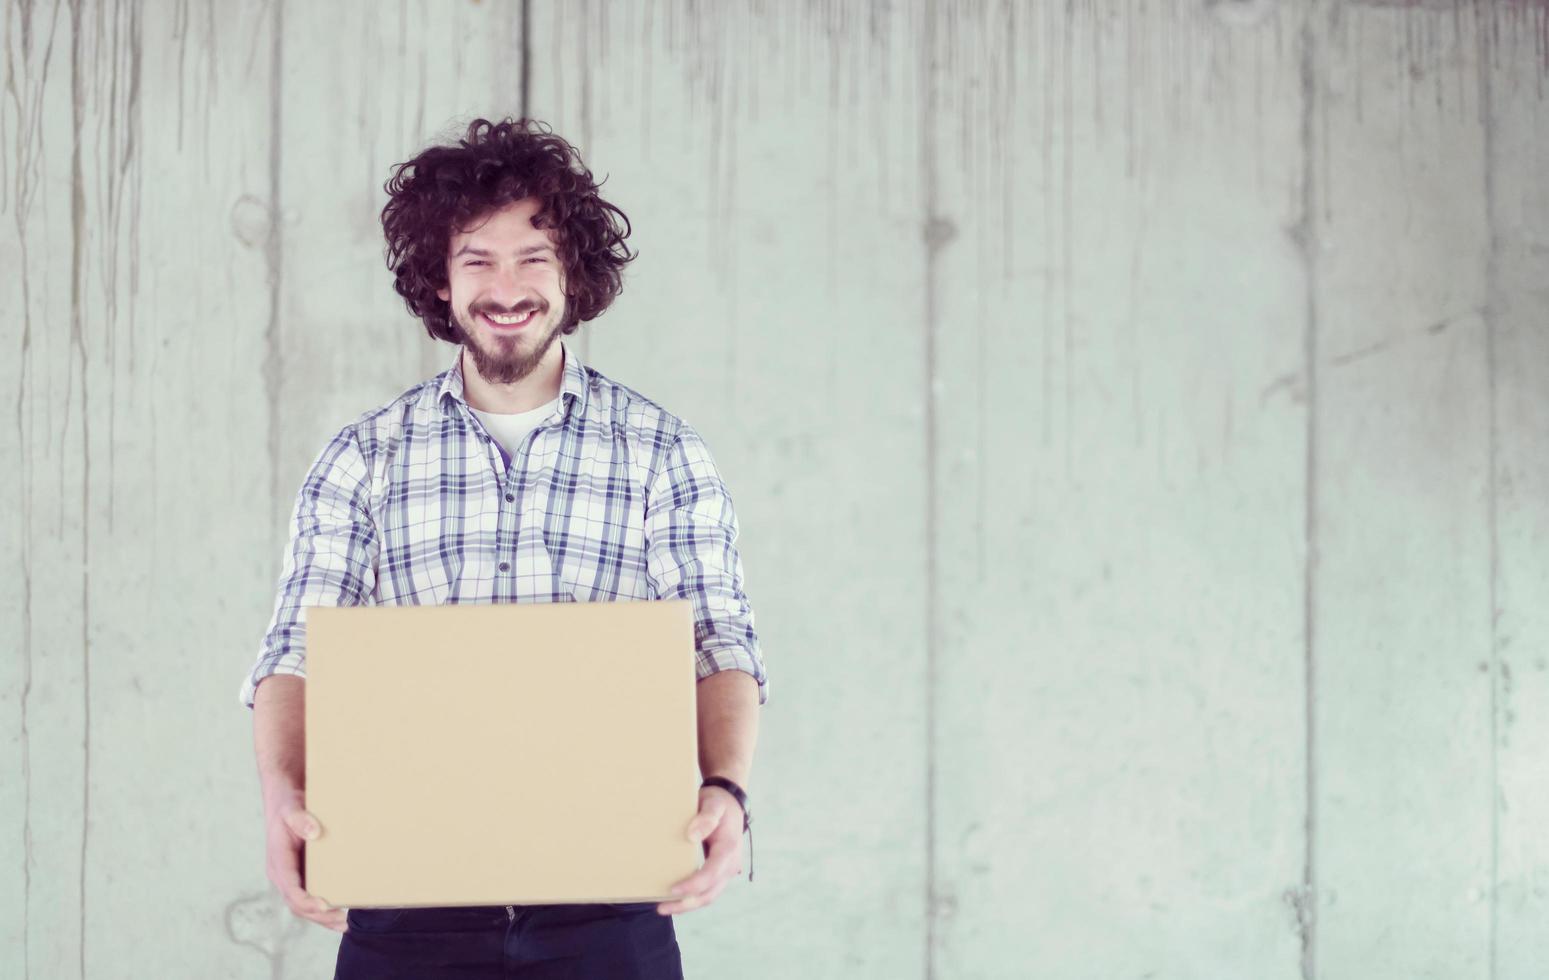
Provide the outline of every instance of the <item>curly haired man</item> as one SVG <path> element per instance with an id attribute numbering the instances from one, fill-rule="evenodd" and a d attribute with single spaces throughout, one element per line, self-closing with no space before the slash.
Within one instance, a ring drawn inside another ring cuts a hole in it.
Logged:
<path id="1" fill-rule="evenodd" d="M 396 290 L 433 338 L 458 345 L 450 368 L 347 424 L 323 447 L 298 494 L 271 622 L 239 697 L 252 710 L 266 825 L 268 874 L 295 914 L 342 932 L 335 977 L 682 977 L 672 915 L 710 904 L 740 871 L 740 843 L 759 706 L 767 699 L 766 676 L 735 545 L 738 528 L 729 494 L 699 433 L 659 405 L 581 363 L 563 339 L 605 311 L 621 290 L 630 222 L 605 199 L 574 148 L 539 122 L 478 119 L 455 145 L 430 147 L 394 169 L 381 218 Z M 704 867 L 673 887 L 674 899 L 663 903 L 342 910 L 306 893 L 300 848 L 321 829 L 303 804 L 304 607 L 321 605 L 643 600 L 684 597 L 694 606 L 701 773 L 699 812 L 685 831 L 706 850 Z"/>

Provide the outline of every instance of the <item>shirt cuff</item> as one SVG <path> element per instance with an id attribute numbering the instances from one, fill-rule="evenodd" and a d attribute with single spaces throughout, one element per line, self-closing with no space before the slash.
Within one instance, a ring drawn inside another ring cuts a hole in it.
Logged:
<path id="1" fill-rule="evenodd" d="M 760 706 L 767 701 L 767 678 L 762 662 L 742 646 L 732 645 L 697 651 L 696 668 L 697 679 L 702 680 L 724 670 L 739 670 L 753 676 L 758 685 Z"/>
<path id="2" fill-rule="evenodd" d="M 272 664 L 256 668 L 245 680 L 240 691 L 239 699 L 243 705 L 250 709 L 253 708 L 258 683 L 267 677 L 277 674 L 282 674 L 300 677 L 305 679 L 307 673 L 303 667 L 281 664 Z"/>

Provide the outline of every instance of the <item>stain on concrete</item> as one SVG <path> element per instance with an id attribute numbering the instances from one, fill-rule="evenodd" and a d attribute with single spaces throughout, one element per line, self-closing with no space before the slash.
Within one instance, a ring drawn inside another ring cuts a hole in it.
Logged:
<path id="1" fill-rule="evenodd" d="M 958 229 L 956 225 L 950 218 L 932 214 L 922 223 L 922 239 L 928 249 L 933 253 L 938 253 L 958 237 Z"/>
<path id="2" fill-rule="evenodd" d="M 1286 889 L 1281 895 L 1292 916 L 1291 928 L 1298 936 L 1305 951 L 1311 939 L 1314 916 L 1310 891 L 1303 884 Z M 1304 980 L 1312 980 L 1304 968 L 1303 975 Z"/>
<path id="3" fill-rule="evenodd" d="M 254 195 L 244 194 L 234 202 L 230 214 L 230 221 L 232 233 L 243 246 L 250 249 L 255 249 L 266 244 L 270 234 L 270 227 L 273 215 L 269 205 Z"/>
<path id="4" fill-rule="evenodd" d="M 1347 353 L 1331 357 L 1325 363 L 1333 367 L 1340 367 L 1355 363 L 1386 352 L 1415 339 L 1440 335 L 1457 324 L 1466 320 L 1472 320 L 1482 316 L 1482 310 L 1471 310 L 1380 341 Z"/>
<path id="5" fill-rule="evenodd" d="M 1272 380 L 1270 384 L 1260 390 L 1259 407 L 1263 408 L 1270 397 L 1281 391 L 1286 392 L 1294 404 L 1300 405 L 1306 402 L 1306 387 L 1303 383 L 1303 375 L 1299 372 L 1294 371 L 1283 373 Z"/>
<path id="6" fill-rule="evenodd" d="M 294 915 L 273 891 L 246 892 L 227 904 L 223 916 L 223 923 L 227 937 L 233 944 L 254 950 L 268 963 L 270 980 L 283 980 L 288 949 L 306 933 L 307 921 Z"/>
<path id="7" fill-rule="evenodd" d="M 1219 22 L 1235 27 L 1251 27 L 1263 22 L 1273 10 L 1275 5 L 1271 0 L 1205 0 L 1205 9 Z"/>

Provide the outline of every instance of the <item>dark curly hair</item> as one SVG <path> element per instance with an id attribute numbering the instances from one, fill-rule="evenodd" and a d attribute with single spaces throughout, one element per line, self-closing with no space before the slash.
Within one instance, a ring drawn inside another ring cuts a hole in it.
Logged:
<path id="1" fill-rule="evenodd" d="M 553 229 L 566 294 L 566 315 L 559 329 L 566 335 L 603 313 L 622 290 L 622 267 L 637 256 L 623 244 L 631 230 L 627 215 L 598 195 L 599 186 L 573 146 L 536 120 L 506 118 L 496 124 L 482 118 L 473 121 L 457 145 L 434 145 L 396 167 L 384 187 L 390 198 L 380 215 L 387 242 L 385 261 L 395 277 L 394 287 L 411 313 L 422 320 L 431 337 L 458 343 L 461 335 L 451 321 L 450 305 L 436 294 L 448 286 L 447 259 L 452 231 L 469 227 L 492 212 L 530 196 L 540 199 L 534 225 Z"/>

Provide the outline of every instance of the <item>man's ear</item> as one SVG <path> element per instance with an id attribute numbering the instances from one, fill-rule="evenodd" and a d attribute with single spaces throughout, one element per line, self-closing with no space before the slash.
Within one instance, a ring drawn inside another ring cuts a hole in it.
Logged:
<path id="1" fill-rule="evenodd" d="M 437 290 L 437 296 L 444 302 L 449 302 L 449 288 L 444 287 Z"/>

